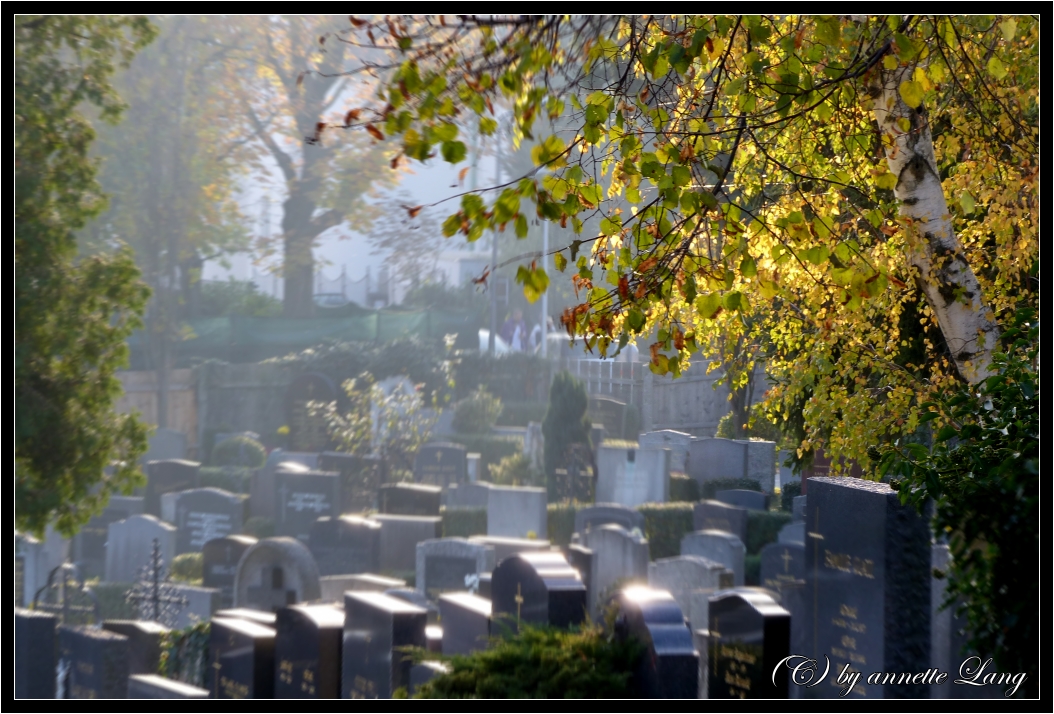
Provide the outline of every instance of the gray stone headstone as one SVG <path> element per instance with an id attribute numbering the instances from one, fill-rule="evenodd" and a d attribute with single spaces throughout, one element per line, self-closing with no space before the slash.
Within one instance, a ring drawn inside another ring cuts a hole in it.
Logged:
<path id="1" fill-rule="evenodd" d="M 161 517 L 161 498 L 162 494 L 199 488 L 200 470 L 200 462 L 178 459 L 149 461 L 146 467 L 147 483 L 144 493 L 143 513 Z"/>
<path id="2" fill-rule="evenodd" d="M 613 503 L 598 503 L 578 509 L 575 514 L 574 532 L 579 534 L 584 538 L 589 530 L 608 523 L 613 523 L 621 526 L 630 532 L 635 528 L 643 532 L 645 525 L 643 514 L 632 508 Z"/>
<path id="3" fill-rule="evenodd" d="M 484 545 L 493 548 L 494 554 L 494 565 L 498 564 L 505 559 L 519 553 L 550 551 L 550 542 L 546 540 L 540 540 L 491 536 L 473 536 L 468 539 L 471 543 Z"/>
<path id="4" fill-rule="evenodd" d="M 719 593 L 711 597 L 709 611 L 709 699 L 786 699 L 789 695 L 788 668 L 780 664 L 791 654 L 790 646 L 791 615 L 762 590 L 744 588 Z"/>
<path id="5" fill-rule="evenodd" d="M 427 614 L 426 641 L 431 652 L 433 647 L 436 643 L 429 632 L 435 633 L 435 629 L 439 629 L 439 651 L 441 651 L 441 641 L 442 637 L 441 630 L 438 626 L 439 618 L 439 612 L 437 604 L 430 600 L 418 589 L 406 587 L 398 587 L 385 590 L 383 594 L 402 600 L 425 610 Z"/>
<path id="6" fill-rule="evenodd" d="M 110 582 L 137 582 L 142 574 L 142 569 L 150 563 L 153 550 L 153 540 L 158 539 L 162 560 L 170 565 L 175 555 L 176 527 L 163 522 L 151 515 L 135 515 L 124 520 L 111 523 L 109 527 L 106 554 L 106 580 Z"/>
<path id="7" fill-rule="evenodd" d="M 124 636 L 92 627 L 59 625 L 58 632 L 60 666 L 66 673 L 64 688 L 64 698 L 77 699 L 121 699 L 127 697 L 127 684 L 129 675 L 128 640 Z"/>
<path id="8" fill-rule="evenodd" d="M 344 599 L 345 617 L 342 660 L 342 698 L 389 699 L 395 690 L 409 685 L 409 673 L 412 662 L 401 650 L 406 647 L 426 647 L 425 629 L 427 622 L 427 613 L 424 609 L 385 594 L 369 592 L 348 592 Z"/>
<path id="9" fill-rule="evenodd" d="M 163 427 L 158 427 L 148 441 L 148 451 L 142 459 L 142 463 L 148 463 L 155 460 L 180 460 L 186 458 L 187 446 L 187 436 L 181 432 Z"/>
<path id="10" fill-rule="evenodd" d="M 747 458 L 745 442 L 720 438 L 698 438 L 691 441 L 689 461 L 689 473 L 701 486 L 708 481 L 720 479 L 740 479 L 748 477 Z"/>
<path id="11" fill-rule="evenodd" d="M 54 699 L 56 692 L 56 656 L 55 643 L 57 619 L 54 615 L 16 607 L 15 638 L 15 699 Z"/>
<path id="12" fill-rule="evenodd" d="M 35 593 L 46 585 L 49 571 L 47 567 L 47 555 L 43 543 L 30 536 L 16 533 L 15 552 L 15 575 L 16 607 L 27 607 L 32 604 Z"/>
<path id="13" fill-rule="evenodd" d="M 319 517 L 338 517 L 341 499 L 339 474 L 334 472 L 311 471 L 297 472 L 280 468 L 275 474 L 277 499 L 276 506 L 275 531 L 276 535 L 294 537 L 306 543 L 310 538 L 310 531 Z"/>
<path id="14" fill-rule="evenodd" d="M 789 523 L 782 528 L 778 534 L 777 539 L 777 543 L 796 544 L 805 545 L 805 524 L 802 520 L 801 522 L 793 522 Z"/>
<path id="15" fill-rule="evenodd" d="M 803 495 L 801 496 L 797 496 L 792 499 L 792 522 L 804 522 L 805 518 L 805 512 L 807 500 L 807 496 Z"/>
<path id="16" fill-rule="evenodd" d="M 653 449 L 641 448 L 637 445 L 624 446 L 622 442 L 604 442 L 597 451 L 596 501 L 633 507 L 650 502 L 661 503 L 668 501 L 669 493 L 670 451 L 666 449 Z"/>
<path id="17" fill-rule="evenodd" d="M 468 593 L 447 593 L 439 596 L 439 608 L 443 629 L 442 651 L 444 655 L 466 655 L 486 648 L 492 635 L 491 626 L 492 604 L 490 600 Z"/>
<path id="18" fill-rule="evenodd" d="M 681 547 L 681 555 L 698 555 L 718 563 L 734 573 L 734 585 L 739 587 L 744 584 L 744 572 L 745 546 L 739 538 L 726 532 L 713 530 L 703 530 L 687 534 L 682 540 Z"/>
<path id="19" fill-rule="evenodd" d="M 494 548 L 460 538 L 445 538 L 418 542 L 416 549 L 416 588 L 424 593 L 430 600 L 437 600 L 440 594 L 446 592 L 471 590 L 478 585 L 478 577 L 480 573 L 492 571 L 495 565 Z"/>
<path id="20" fill-rule="evenodd" d="M 84 578 L 105 577 L 106 559 L 106 546 L 110 524 L 123 520 L 131 516 L 142 514 L 144 507 L 144 497 L 135 497 L 112 496 L 102 513 L 92 517 L 89 521 L 73 538 L 71 544 L 71 556 Z"/>
<path id="21" fill-rule="evenodd" d="M 381 526 L 377 522 L 354 516 L 342 516 L 338 518 L 325 517 L 319 518 L 311 529 L 308 544 L 317 564 L 321 575 L 339 575 L 374 572 L 379 568 Z"/>
<path id="22" fill-rule="evenodd" d="M 565 628 L 580 623 L 585 619 L 587 610 L 586 589 L 577 571 L 572 568 L 561 554 L 553 552 L 519 553 L 504 560 L 493 570 L 491 588 L 492 616 L 503 620 L 517 631 L 521 622 Z"/>
<path id="23" fill-rule="evenodd" d="M 657 560 L 648 565 L 648 584 L 652 587 L 670 592 L 693 628 L 707 629 L 708 623 L 708 600 L 710 595 L 725 587 L 734 576 L 723 565 L 700 556 L 688 555 Z"/>
<path id="24" fill-rule="evenodd" d="M 255 473 L 250 485 L 250 516 L 274 520 L 277 514 L 279 499 L 277 477 L 277 471 L 286 471 L 303 472 L 319 469 L 320 455 L 316 453 L 304 452 L 291 452 L 276 449 L 270 453 L 264 466 Z"/>
<path id="25" fill-rule="evenodd" d="M 138 620 L 108 620 L 103 622 L 102 629 L 124 636 L 128 639 L 128 669 L 130 674 L 153 674 L 158 671 L 161 649 L 161 637 L 170 630 L 158 622 Z"/>
<path id="26" fill-rule="evenodd" d="M 239 535 L 231 535 L 206 542 L 202 549 L 203 557 L 203 586 L 207 588 L 218 588 L 221 592 L 221 607 L 233 607 L 233 587 L 238 564 L 243 554 L 253 545 L 257 544 L 257 539 L 249 536 Z"/>
<path id="27" fill-rule="evenodd" d="M 399 483 L 382 485 L 379 490 L 379 512 L 387 514 L 425 516 L 440 516 L 441 487 L 422 484 L 407 484 Z"/>
<path id="28" fill-rule="evenodd" d="M 128 693 L 128 699 L 209 699 L 209 691 L 199 687 L 163 677 L 155 674 L 137 674 L 129 676 Z"/>
<path id="29" fill-rule="evenodd" d="M 693 522 L 695 530 L 720 530 L 736 536 L 742 541 L 746 542 L 748 514 L 746 509 L 729 503 L 715 500 L 703 500 L 695 505 L 693 511 Z"/>
<path id="30" fill-rule="evenodd" d="M 592 569 L 589 580 L 593 598 L 590 603 L 590 613 L 593 618 L 597 618 L 610 597 L 616 593 L 611 590 L 616 584 L 647 583 L 649 556 L 648 541 L 637 531 L 630 532 L 617 524 L 606 524 L 589 532 L 585 545 L 593 552 Z"/>
<path id="31" fill-rule="evenodd" d="M 765 493 L 741 489 L 733 489 L 729 490 L 717 491 L 715 494 L 715 500 L 749 510 L 766 511 L 768 507 L 768 499 Z"/>
<path id="32" fill-rule="evenodd" d="M 394 588 L 405 588 L 407 584 L 405 580 L 377 575 L 369 573 L 324 576 L 320 578 L 321 601 L 342 603 L 344 593 L 348 591 L 367 592 L 384 592 Z"/>
<path id="33" fill-rule="evenodd" d="M 453 484 L 446 490 L 446 505 L 447 509 L 460 508 L 487 508 L 489 501 L 489 491 L 491 484 L 481 481 L 473 483 Z"/>
<path id="34" fill-rule="evenodd" d="M 487 536 L 544 539 L 547 535 L 548 521 L 546 488 L 491 486 L 488 493 L 487 518 Z"/>
<path id="35" fill-rule="evenodd" d="M 210 671 L 206 676 L 210 680 L 211 697 L 219 699 L 270 699 L 274 697 L 275 685 L 275 629 L 249 620 L 218 617 L 212 619 L 210 630 Z"/>
<path id="36" fill-rule="evenodd" d="M 668 698 L 695 698 L 698 694 L 699 663 L 691 632 L 685 623 L 684 615 L 673 596 L 665 590 L 637 586 L 623 589 L 617 596 L 618 612 L 615 624 L 615 636 L 623 639 L 633 637 L 646 647 L 645 655 L 641 657 L 635 675 L 644 697 L 649 699 Z"/>
<path id="37" fill-rule="evenodd" d="M 459 444 L 440 442 L 426 444 L 421 447 L 415 459 L 414 473 L 415 481 L 419 483 L 445 487 L 455 483 L 461 484 L 467 481 L 467 472 L 466 451 L 465 447 Z"/>
<path id="38" fill-rule="evenodd" d="M 178 529 L 176 541 L 176 553 L 200 552 L 208 541 L 241 532 L 245 515 L 246 507 L 244 496 L 234 494 L 218 488 L 201 488 L 177 493 L 175 497 L 175 518 L 173 522 Z"/>
<path id="39" fill-rule="evenodd" d="M 756 440 L 746 440 L 747 471 L 746 478 L 760 482 L 762 490 L 769 494 L 774 493 L 777 468 L 776 457 L 776 446 L 775 442 Z"/>
<path id="40" fill-rule="evenodd" d="M 186 604 L 179 612 L 175 619 L 174 629 L 182 629 L 208 620 L 223 607 L 223 597 L 220 588 L 195 586 L 181 583 L 169 583 L 168 586 L 174 596 L 185 598 Z"/>
<path id="41" fill-rule="evenodd" d="M 379 569 L 384 572 L 401 573 L 416 571 L 416 548 L 418 543 L 439 538 L 442 534 L 442 523 L 440 517 L 427 517 L 378 514 L 369 518 L 381 524 L 380 545 L 380 562 Z"/>
<path id="42" fill-rule="evenodd" d="M 809 478 L 806 526 L 806 572 L 814 611 L 823 614 L 813 622 L 815 650 L 864 673 L 881 672 L 922 672 L 932 666 L 930 655 L 931 549 L 929 523 L 910 506 L 901 505 L 898 494 L 887 485 L 855 478 Z M 868 699 L 929 697 L 927 684 L 869 685 L 861 681 L 849 695 Z M 806 696 L 838 697 L 842 688 L 826 683 L 808 691 Z"/>
<path id="43" fill-rule="evenodd" d="M 670 471 L 682 473 L 688 473 L 688 461 L 692 436 L 689 434 L 672 430 L 661 430 L 641 434 L 638 440 L 641 448 L 656 449 L 669 449 L 671 453 Z"/>
<path id="44" fill-rule="evenodd" d="M 246 551 L 238 565 L 234 584 L 235 606 L 270 611 L 276 611 L 283 606 L 320 599 L 320 591 L 318 567 L 306 546 L 294 539 L 286 537 L 262 539 Z"/>
<path id="45" fill-rule="evenodd" d="M 342 607 L 330 604 L 316 605 L 294 605 L 282 608 L 276 613 L 275 660 L 275 699 L 339 699 L 341 694 L 341 659 L 343 646 L 344 613 Z"/>

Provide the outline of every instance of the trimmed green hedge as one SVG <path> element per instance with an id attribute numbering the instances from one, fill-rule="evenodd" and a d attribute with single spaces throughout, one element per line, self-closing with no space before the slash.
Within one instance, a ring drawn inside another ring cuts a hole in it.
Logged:
<path id="1" fill-rule="evenodd" d="M 649 540 L 650 560 L 680 556 L 681 541 L 686 534 L 693 531 L 693 518 L 694 502 L 671 502 L 662 504 L 656 503 L 643 504 L 635 509 L 644 515 L 645 525 L 645 537 Z"/>
<path id="2" fill-rule="evenodd" d="M 487 467 L 491 464 L 498 464 L 503 458 L 522 452 L 523 446 L 523 440 L 515 436 L 488 434 L 457 434 L 449 437 L 449 441 L 464 445 L 468 453 L 480 453 L 480 478 L 485 479 L 488 472 Z"/>
<path id="3" fill-rule="evenodd" d="M 234 493 L 241 493 L 246 494 L 250 493 L 251 483 L 255 470 L 247 467 L 231 466 L 217 467 L 203 467 L 199 469 L 200 483 L 201 487 L 216 487 Z"/>
<path id="4" fill-rule="evenodd" d="M 695 502 L 700 500 L 700 491 L 698 483 L 694 478 L 683 474 L 671 474 L 670 483 L 669 500 L 672 502 Z"/>
<path id="5" fill-rule="evenodd" d="M 760 572 L 761 564 L 761 555 L 746 555 L 744 563 L 744 584 L 748 586 L 761 586 Z"/>
<path id="6" fill-rule="evenodd" d="M 442 527 L 442 537 L 460 537 L 465 538 L 475 535 L 485 535 L 487 531 L 487 508 L 460 508 L 450 509 L 445 507 L 441 509 Z"/>
<path id="7" fill-rule="evenodd" d="M 240 466 L 250 468 L 261 468 L 266 462 L 267 454 L 262 444 L 258 441 L 246 436 L 235 436 L 224 440 L 214 446 L 211 456 L 211 464 L 215 466 Z"/>
<path id="8" fill-rule="evenodd" d="M 781 511 L 792 512 L 793 508 L 793 499 L 801 494 L 801 485 L 800 481 L 795 481 L 788 484 L 781 484 Z"/>
<path id="9" fill-rule="evenodd" d="M 746 551 L 748 555 L 757 555 L 764 546 L 777 540 L 779 531 L 792 520 L 791 514 L 780 511 L 748 511 Z"/>
<path id="10" fill-rule="evenodd" d="M 706 481 L 702 484 L 701 491 L 702 499 L 710 500 L 715 499 L 716 493 L 719 491 L 740 489 L 745 490 L 758 491 L 762 491 L 760 482 L 751 479 L 737 478 L 732 479 L 717 479 Z"/>
<path id="11" fill-rule="evenodd" d="M 548 505 L 548 532 L 547 537 L 551 544 L 561 547 L 565 547 L 570 544 L 574 528 L 575 517 L 577 510 L 577 504 L 566 502 L 552 503 Z"/>

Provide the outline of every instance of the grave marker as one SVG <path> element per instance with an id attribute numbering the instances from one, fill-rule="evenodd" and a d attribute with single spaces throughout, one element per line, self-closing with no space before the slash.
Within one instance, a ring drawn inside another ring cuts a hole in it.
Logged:
<path id="1" fill-rule="evenodd" d="M 492 633 L 491 626 L 492 604 L 490 600 L 468 593 L 446 593 L 439 597 L 440 618 L 443 623 L 442 636 L 442 652 L 446 655 L 465 655 L 487 648 Z"/>
<path id="2" fill-rule="evenodd" d="M 585 619 L 587 607 L 586 590 L 581 578 L 561 554 L 553 552 L 518 553 L 502 561 L 492 572 L 491 592 L 492 610 L 494 618 L 502 616 L 517 630 L 520 622 L 565 628 L 580 623 Z"/>
<path id="3" fill-rule="evenodd" d="M 212 698 L 225 699 L 269 699 L 274 697 L 275 687 L 275 629 L 251 621 L 216 617 L 211 622 L 210 637 L 211 690 Z"/>
<path id="4" fill-rule="evenodd" d="M 647 582 L 649 555 L 648 541 L 638 532 L 630 533 L 617 524 L 606 524 L 590 532 L 585 544 L 593 553 L 590 581 L 592 599 L 590 603 L 590 612 L 593 618 L 597 619 L 608 598 L 614 594 L 609 590 L 618 582 Z"/>
<path id="5" fill-rule="evenodd" d="M 43 612 L 16 607 L 15 636 L 15 688 L 14 695 L 16 699 L 54 699 L 56 679 L 56 659 L 55 642 L 57 619 L 54 615 Z"/>
<path id="6" fill-rule="evenodd" d="M 201 552 L 206 542 L 240 532 L 245 514 L 245 498 L 221 489 L 209 487 L 184 491 L 178 494 L 175 499 L 175 516 L 174 523 L 178 529 L 176 540 L 176 553 Z"/>
<path id="7" fill-rule="evenodd" d="M 154 674 L 136 674 L 129 677 L 128 694 L 128 699 L 209 699 L 209 691 L 186 683 L 170 679 Z"/>
<path id="8" fill-rule="evenodd" d="M 308 548 L 295 539 L 283 537 L 263 539 L 248 549 L 239 563 L 235 578 L 234 591 L 235 606 L 274 611 L 284 606 L 319 599 L 320 593 L 318 568 Z"/>
<path id="9" fill-rule="evenodd" d="M 325 517 L 319 518 L 311 528 L 308 544 L 317 564 L 321 575 L 341 575 L 374 572 L 379 568 L 381 525 L 374 521 L 354 516 L 342 516 L 337 518 Z"/>
<path id="10" fill-rule="evenodd" d="M 221 591 L 221 607 L 232 607 L 234 602 L 233 588 L 238 563 L 245 552 L 253 545 L 257 543 L 257 539 L 250 536 L 240 535 L 231 535 L 207 541 L 202 548 L 203 558 L 203 587 L 216 588 Z"/>
<path id="11" fill-rule="evenodd" d="M 698 555 L 718 563 L 733 573 L 735 586 L 740 587 L 744 584 L 744 574 L 745 546 L 739 538 L 726 532 L 714 530 L 702 530 L 685 535 L 681 543 L 681 555 Z"/>
<path id="12" fill-rule="evenodd" d="M 92 627 L 60 625 L 58 629 L 60 668 L 65 672 L 64 697 L 74 699 L 120 699 L 126 697 L 129 672 L 128 641 L 124 636 Z"/>
<path id="13" fill-rule="evenodd" d="M 716 491 L 715 496 L 716 500 L 734 506 L 750 510 L 763 511 L 768 511 L 768 499 L 765 493 L 742 489 L 732 489 L 730 490 Z"/>
<path id="14" fill-rule="evenodd" d="M 136 582 L 139 578 L 141 569 L 152 561 L 153 554 L 153 542 L 157 541 L 161 559 L 168 564 L 174 559 L 177 528 L 151 515 L 136 515 L 109 525 L 106 553 L 106 581 L 111 582 Z"/>
<path id="15" fill-rule="evenodd" d="M 715 500 L 704 500 L 694 505 L 693 516 L 694 530 L 717 530 L 732 534 L 745 543 L 747 530 L 748 514 L 746 509 L 729 503 Z"/>
<path id="16" fill-rule="evenodd" d="M 437 600 L 440 594 L 445 592 L 470 590 L 477 584 L 479 574 L 493 570 L 495 563 L 494 547 L 472 542 L 461 538 L 442 538 L 418 543 L 416 549 L 416 570 L 415 587 L 433 601 Z"/>
<path id="17" fill-rule="evenodd" d="M 467 472 L 466 451 L 465 447 L 459 444 L 439 442 L 422 445 L 415 458 L 414 477 L 417 483 L 446 487 L 455 483 L 460 484 L 467 481 Z"/>
<path id="18" fill-rule="evenodd" d="M 710 598 L 709 646 L 709 699 L 784 699 L 788 697 L 788 668 L 779 664 L 790 655 L 790 638 L 791 614 L 777 604 L 769 595 L 759 590 L 742 589 L 718 593 Z"/>
<path id="19" fill-rule="evenodd" d="M 693 629 L 706 629 L 708 625 L 708 600 L 710 595 L 732 585 L 733 574 L 720 564 L 700 556 L 686 555 L 677 557 L 662 559 L 649 563 L 648 570 L 648 583 L 651 587 L 669 592 L 675 599 Z"/>
<path id="20" fill-rule="evenodd" d="M 632 636 L 646 646 L 646 653 L 640 660 L 636 675 L 645 698 L 695 698 L 698 694 L 698 655 L 695 651 L 691 632 L 686 625 L 683 614 L 675 599 L 667 591 L 638 586 L 623 589 L 617 596 L 618 613 L 615 625 L 616 636 L 624 639 Z"/>
<path id="21" fill-rule="evenodd" d="M 427 622 L 427 611 L 402 600 L 381 593 L 363 592 L 350 592 L 345 594 L 344 603 L 345 618 L 343 638 L 342 671 L 342 698 L 391 698 L 393 692 L 400 687 L 408 686 L 411 662 L 399 649 L 408 646 L 425 648 L 426 644 L 425 629 Z"/>
<path id="22" fill-rule="evenodd" d="M 299 472 L 280 468 L 275 474 L 276 480 L 277 510 L 275 521 L 275 535 L 295 537 L 305 543 L 309 541 L 311 529 L 319 517 L 339 517 L 340 493 L 340 477 L 338 473 L 306 470 Z"/>
<path id="23" fill-rule="evenodd" d="M 280 609 L 276 614 L 275 661 L 275 698 L 288 698 L 337 699 L 341 694 L 341 657 L 344 621 L 344 612 L 340 607 L 332 605 L 294 605 Z"/>
<path id="24" fill-rule="evenodd" d="M 635 442 L 608 442 L 601 443 L 597 453 L 596 501 L 632 507 L 651 502 L 662 503 L 669 499 L 670 451 L 665 449 L 643 449 Z"/>
<path id="25" fill-rule="evenodd" d="M 388 514 L 422 516 L 439 516 L 442 487 L 423 484 L 410 484 L 398 483 L 382 485 L 379 490 L 380 513 Z"/>
<path id="26" fill-rule="evenodd" d="M 591 506 L 587 506 L 576 511 L 575 516 L 574 532 L 580 534 L 583 538 L 590 529 L 609 523 L 617 524 L 629 531 L 637 529 L 643 532 L 645 527 L 644 515 L 635 509 L 613 503 L 603 503 L 599 502 Z"/>
<path id="27" fill-rule="evenodd" d="M 542 538 L 547 534 L 548 522 L 546 488 L 492 486 L 488 490 L 487 517 L 487 536 L 518 538 Z"/>
<path id="28" fill-rule="evenodd" d="M 102 629 L 124 636 L 128 639 L 128 670 L 130 674 L 153 674 L 158 671 L 161 649 L 161 636 L 170 630 L 158 622 L 142 620 L 107 620 L 103 622 Z"/>
<path id="29" fill-rule="evenodd" d="M 653 432 L 642 433 L 638 440 L 641 448 L 662 449 L 669 449 L 671 453 L 670 470 L 681 473 L 688 473 L 688 461 L 692 437 L 690 434 L 671 430 L 662 430 Z"/>
<path id="30" fill-rule="evenodd" d="M 199 474 L 201 463 L 180 459 L 165 460 L 151 461 L 147 463 L 147 484 L 144 492 L 143 513 L 160 517 L 161 513 L 161 494 L 195 489 L 199 487 Z"/>
<path id="31" fill-rule="evenodd" d="M 381 524 L 379 569 L 386 572 L 399 573 L 415 571 L 416 565 L 416 545 L 423 541 L 440 538 L 442 534 L 442 520 L 438 517 L 426 517 L 377 514 L 369 518 Z"/>

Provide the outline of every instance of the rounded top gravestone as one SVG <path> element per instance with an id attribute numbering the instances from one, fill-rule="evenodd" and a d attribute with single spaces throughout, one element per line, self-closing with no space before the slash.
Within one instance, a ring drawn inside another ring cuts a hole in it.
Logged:
<path id="1" fill-rule="evenodd" d="M 244 607 L 274 612 L 287 605 L 319 599 L 321 595 L 319 569 L 311 553 L 305 545 L 295 539 L 286 537 L 276 537 L 259 541 L 244 553 L 237 567 L 234 584 L 234 607 Z"/>

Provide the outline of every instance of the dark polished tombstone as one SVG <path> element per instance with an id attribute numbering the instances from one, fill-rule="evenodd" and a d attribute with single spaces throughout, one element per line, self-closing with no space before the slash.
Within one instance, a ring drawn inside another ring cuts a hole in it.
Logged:
<path id="1" fill-rule="evenodd" d="M 338 472 L 341 477 L 341 492 L 342 500 L 340 513 L 362 513 L 374 507 L 379 485 L 387 481 L 387 464 L 382 458 L 374 456 L 364 456 L 335 452 L 323 452 L 318 455 L 317 467 L 323 471 Z"/>
<path id="2" fill-rule="evenodd" d="M 425 541 L 417 545 L 417 557 L 415 586 L 434 602 L 442 592 L 470 590 L 477 586 L 479 573 L 492 570 L 495 563 L 493 548 L 481 544 L 473 543 L 461 538 L 445 538 Z"/>
<path id="3" fill-rule="evenodd" d="M 479 576 L 477 594 L 481 597 L 485 598 L 489 600 L 492 596 L 492 571 L 490 572 L 480 573 Z"/>
<path id="4" fill-rule="evenodd" d="M 636 510 L 618 504 L 604 503 L 599 503 L 578 510 L 575 515 L 575 532 L 583 536 L 588 531 L 609 523 L 614 523 L 620 525 L 628 531 L 638 528 L 643 532 L 645 526 L 643 514 Z"/>
<path id="5" fill-rule="evenodd" d="M 15 699 L 54 699 L 56 679 L 55 673 L 56 665 L 55 636 L 57 618 L 53 615 L 33 610 L 16 608 L 15 637 Z"/>
<path id="6" fill-rule="evenodd" d="M 426 444 L 420 448 L 415 458 L 414 477 L 417 483 L 428 484 L 445 487 L 455 483 L 461 484 L 467 480 L 467 465 L 466 448 L 459 444 L 438 442 Z"/>
<path id="7" fill-rule="evenodd" d="M 332 446 L 324 417 L 311 414 L 307 404 L 312 401 L 326 403 L 337 401 L 340 405 L 344 399 L 343 394 L 334 380 L 323 373 L 309 373 L 296 378 L 285 391 L 286 423 L 290 430 L 289 437 L 290 449 L 296 451 L 324 451 Z"/>
<path id="8" fill-rule="evenodd" d="M 253 545 L 257 543 L 257 539 L 250 536 L 240 535 L 232 535 L 215 539 L 205 543 L 202 549 L 203 557 L 203 586 L 209 588 L 218 588 L 221 592 L 221 606 L 227 608 L 233 606 L 233 587 L 238 563 L 245 552 Z"/>
<path id="9" fill-rule="evenodd" d="M 212 697 L 226 699 L 252 699 L 273 698 L 275 687 L 275 671 L 274 652 L 276 631 L 272 628 L 245 620 L 214 617 L 211 622 L 210 645 L 210 662 L 212 670 L 206 677 L 211 679 L 210 688 Z"/>
<path id="10" fill-rule="evenodd" d="M 295 537 L 305 543 L 309 540 L 311 528 L 319 517 L 339 517 L 340 493 L 340 475 L 333 472 L 311 471 L 294 472 L 290 470 L 280 469 L 275 473 L 277 501 L 276 508 L 275 535 Z"/>
<path id="11" fill-rule="evenodd" d="M 501 616 L 517 630 L 520 622 L 565 628 L 580 623 L 585 619 L 587 608 L 586 589 L 578 572 L 570 566 L 562 554 L 554 552 L 518 553 L 502 561 L 492 572 L 491 595 L 494 618 Z"/>
<path id="12" fill-rule="evenodd" d="M 420 516 L 439 516 L 442 487 L 423 484 L 407 484 L 399 483 L 382 485 L 379 490 L 379 512 L 387 514 L 409 515 Z"/>
<path id="13" fill-rule="evenodd" d="M 344 612 L 335 605 L 294 605 L 279 610 L 276 617 L 275 658 L 275 698 L 287 698 L 340 699 L 341 658 L 344 620 Z"/>
<path id="14" fill-rule="evenodd" d="M 154 674 L 138 674 L 129 676 L 128 693 L 128 699 L 204 699 L 209 698 L 209 691 L 186 683 L 170 679 Z"/>
<path id="15" fill-rule="evenodd" d="M 634 586 L 622 590 L 616 597 L 618 609 L 615 625 L 615 635 L 621 638 L 633 637 L 645 646 L 646 650 L 634 675 L 642 696 L 646 698 L 695 698 L 698 694 L 698 655 L 695 650 L 691 632 L 686 625 L 683 613 L 671 594 L 667 591 L 640 586 Z"/>
<path id="16" fill-rule="evenodd" d="M 784 699 L 788 697 L 788 668 L 779 664 L 790 655 L 790 613 L 775 602 L 770 595 L 759 589 L 755 590 L 745 588 L 716 593 L 709 599 L 709 699 Z"/>
<path id="17" fill-rule="evenodd" d="M 694 530 L 720 530 L 737 536 L 742 542 L 746 543 L 748 511 L 741 507 L 714 500 L 704 500 L 694 505 L 693 516 Z"/>
<path id="18" fill-rule="evenodd" d="M 582 580 L 587 592 L 587 602 L 588 597 L 591 592 L 590 581 L 593 565 L 593 551 L 583 545 L 575 544 L 570 544 L 566 550 L 566 557 L 570 566 L 578 572 Z"/>
<path id="19" fill-rule="evenodd" d="M 813 617 L 808 607 L 805 556 L 805 546 L 794 543 L 772 543 L 761 549 L 761 586 L 779 594 L 779 604 L 791 614 L 791 652 L 804 654 L 811 651 L 808 624 Z"/>
<path id="20" fill-rule="evenodd" d="M 443 625 L 442 653 L 446 655 L 465 655 L 487 648 L 491 634 L 491 624 L 492 604 L 490 600 L 468 593 L 448 593 L 440 596 L 439 601 L 440 618 Z"/>
<path id="21" fill-rule="evenodd" d="M 408 685 L 411 662 L 400 650 L 408 646 L 424 648 L 426 644 L 425 630 L 427 622 L 426 610 L 382 593 L 364 592 L 350 592 L 345 594 L 344 605 L 345 617 L 342 662 L 342 698 L 390 698 L 395 690 Z"/>
<path id="22" fill-rule="evenodd" d="M 375 572 L 379 568 L 380 538 L 381 525 L 375 521 L 353 516 L 320 517 L 311 528 L 308 541 L 308 546 L 318 565 L 320 575 L 337 575 Z"/>
<path id="23" fill-rule="evenodd" d="M 811 478 L 806 506 L 806 572 L 809 607 L 820 616 L 812 617 L 809 654 L 822 662 L 825 655 L 840 667 L 847 663 L 866 677 L 871 672 L 923 672 L 930 666 L 930 607 L 924 605 L 931 599 L 931 536 L 928 522 L 912 507 L 901 504 L 897 493 L 885 484 L 854 478 Z M 868 685 L 863 681 L 852 688 L 848 696 L 874 698 L 927 698 L 930 692 L 927 684 Z M 804 690 L 807 697 L 839 697 L 842 688 L 829 678 L 823 685 Z"/>
<path id="24" fill-rule="evenodd" d="M 129 672 L 128 649 L 128 639 L 122 635 L 91 627 L 62 625 L 58 627 L 59 658 L 66 671 L 65 697 L 75 699 L 126 698 Z"/>
<path id="25" fill-rule="evenodd" d="M 152 461 L 147 464 L 147 483 L 144 493 L 143 513 L 161 517 L 160 498 L 162 494 L 195 489 L 199 487 L 199 479 L 200 463 L 181 459 Z"/>
<path id="26" fill-rule="evenodd" d="M 157 622 L 137 620 L 105 620 L 102 626 L 104 630 L 128 637 L 128 664 L 129 674 L 153 674 L 157 672 L 160 659 L 162 635 L 168 632 L 168 628 Z"/>
<path id="27" fill-rule="evenodd" d="M 768 509 L 768 496 L 763 492 L 741 489 L 733 489 L 729 490 L 717 491 L 715 494 L 715 500 L 731 505 L 750 510 L 757 510 L 764 511 Z"/>
<path id="28" fill-rule="evenodd" d="M 245 516 L 245 499 L 238 495 L 216 488 L 209 487 L 186 491 L 176 496 L 175 511 L 175 524 L 178 529 L 176 536 L 176 554 L 201 551 L 207 542 L 241 531 Z"/>
<path id="29" fill-rule="evenodd" d="M 387 595 L 404 601 L 423 609 L 427 612 L 428 620 L 428 625 L 436 625 L 439 621 L 439 610 L 437 605 L 426 597 L 419 589 L 404 587 L 392 587 L 383 591 Z"/>

